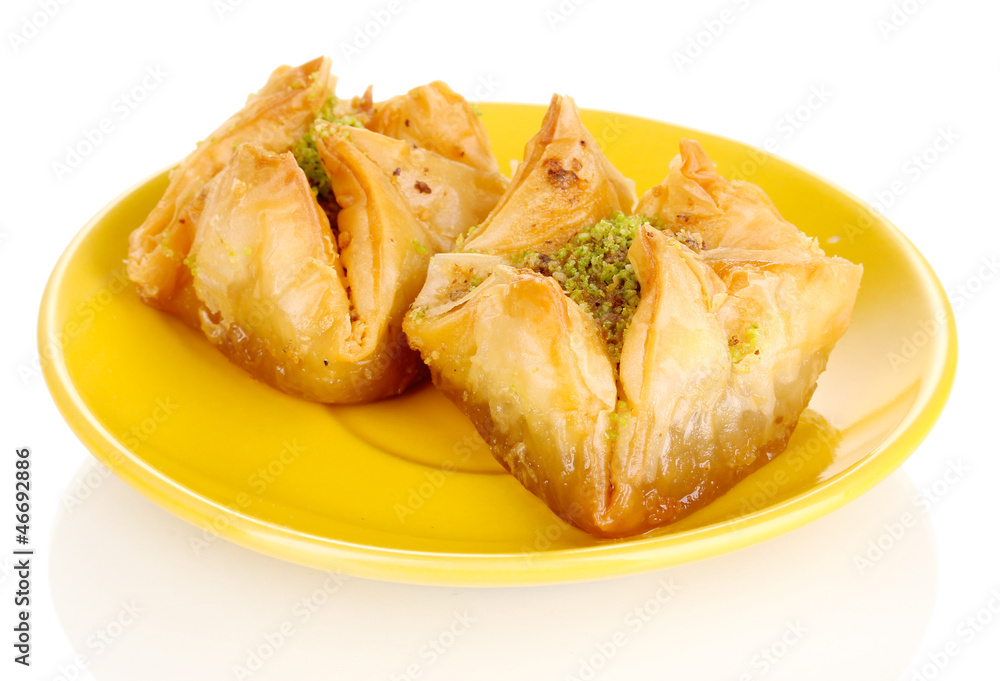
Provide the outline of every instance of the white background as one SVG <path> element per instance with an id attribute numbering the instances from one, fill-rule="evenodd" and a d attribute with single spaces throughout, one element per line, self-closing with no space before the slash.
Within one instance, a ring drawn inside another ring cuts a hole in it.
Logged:
<path id="1" fill-rule="evenodd" d="M 830 3 L 783 0 L 642 3 L 619 0 L 484 3 L 417 0 L 399 2 L 360 0 L 352 3 L 201 0 L 167 3 L 6 0 L 0 13 L 2 160 L 0 164 L 0 288 L 3 292 L 2 465 L 0 492 L 0 648 L 3 679 L 233 679 L 269 636 L 276 651 L 248 679 L 437 678 L 994 679 L 1000 660 L 1000 524 L 996 487 L 1000 472 L 995 435 L 1000 286 L 991 268 L 1000 251 L 997 210 L 999 4 L 985 1 L 845 0 Z M 779 153 L 878 205 L 926 255 L 953 300 L 960 336 L 960 365 L 951 400 L 934 431 L 899 471 L 866 496 L 816 523 L 752 549 L 651 575 L 564 587 L 503 590 L 430 589 L 352 579 L 338 580 L 217 541 L 203 557 L 188 549 L 195 530 L 157 508 L 114 479 L 104 481 L 79 513 L 59 512 L 74 477 L 97 470 L 54 408 L 37 368 L 35 325 L 42 288 L 61 251 L 86 220 L 124 189 L 181 157 L 236 108 L 281 63 L 298 64 L 322 53 L 332 55 L 343 95 L 375 82 L 379 99 L 440 78 L 471 99 L 545 103 L 554 90 L 573 95 L 580 105 L 667 120 L 759 145 L 776 137 Z M 26 445 L 34 452 L 33 666 L 26 669 L 12 663 L 13 587 L 10 563 L 14 450 Z M 908 509 L 919 521 L 869 572 L 859 571 L 851 561 Z M 72 172 L 58 176 L 53 165 L 106 116 L 114 126 Z M 943 130 L 955 140 L 918 174 L 908 162 L 933 144 Z M 148 68 L 162 75 L 131 109 L 119 99 L 140 85 Z M 357 37 L 373 14 L 392 17 L 366 44 Z M 921 489 L 935 498 L 926 513 L 912 502 Z M 814 110 L 802 109 L 814 89 L 828 93 Z M 981 632 L 962 621 L 979 614 Z"/>

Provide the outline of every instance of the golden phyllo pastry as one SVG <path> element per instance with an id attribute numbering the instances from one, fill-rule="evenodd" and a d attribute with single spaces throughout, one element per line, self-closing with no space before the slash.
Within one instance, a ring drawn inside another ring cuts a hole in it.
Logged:
<path id="1" fill-rule="evenodd" d="M 555 95 L 544 118 L 541 129 L 526 145 L 523 163 L 518 166 L 507 192 L 490 216 L 471 233 L 464 243 L 464 250 L 513 254 L 529 248 L 550 253 L 573 235 L 615 211 L 632 212 L 636 201 L 634 182 L 624 177 L 605 157 L 596 141 L 582 123 L 579 111 L 571 98 Z"/>
<path id="2" fill-rule="evenodd" d="M 174 170 L 166 193 L 149 217 L 131 236 L 128 272 L 144 299 L 200 329 L 226 356 L 258 378 L 286 392 L 323 403 L 360 403 L 398 394 L 427 373 L 416 352 L 410 349 L 401 330 L 402 317 L 424 282 L 430 255 L 452 248 L 455 238 L 486 217 L 508 185 L 499 173 L 476 168 L 362 127 L 372 119 L 371 94 L 345 102 L 336 100 L 327 58 L 295 68 L 280 67 L 261 91 Z"/>
<path id="3" fill-rule="evenodd" d="M 395 97 L 374 106 L 374 112 L 366 128 L 434 152 L 447 158 L 487 172 L 498 172 L 498 164 L 491 150 L 488 134 L 475 109 L 462 97 L 440 80 L 410 90 L 407 94 Z"/>
<path id="4" fill-rule="evenodd" d="M 170 174 L 170 183 L 162 198 L 143 223 L 130 235 L 127 273 L 147 303 L 174 313 L 196 326 L 198 304 L 190 287 L 190 276 L 183 263 L 194 237 L 195 228 L 204 200 L 205 185 L 226 166 L 242 143 L 251 142 L 270 152 L 285 152 L 307 132 L 318 111 L 333 91 L 335 80 L 330 75 L 330 59 L 323 56 L 296 68 L 284 66 L 275 70 L 261 90 L 248 98 L 246 105 L 198 145 Z"/>
<path id="5" fill-rule="evenodd" d="M 325 212 L 318 206 L 306 178 L 290 153 L 275 155 L 248 144 L 242 146 L 233 161 L 212 183 L 190 255 L 196 292 L 203 305 L 200 328 L 233 361 L 280 390 L 323 402 L 344 403 L 368 401 L 401 392 L 419 375 L 419 367 L 400 332 L 401 317 L 423 283 L 429 254 L 427 227 L 416 218 L 383 173 L 347 142 L 328 151 L 331 185 L 340 207 L 336 242 Z"/>
<path id="6" fill-rule="evenodd" d="M 321 156 L 324 139 L 334 133 L 347 137 L 356 148 L 388 175 L 416 216 L 431 226 L 438 251 L 450 250 L 456 239 L 473 226 L 483 221 L 497 203 L 508 185 L 508 180 L 498 172 L 482 170 L 447 158 L 429 150 L 367 130 L 321 122 L 316 125 Z"/>
<path id="7" fill-rule="evenodd" d="M 570 100 L 557 97 L 504 198 L 460 252 L 432 257 L 427 281 L 403 324 L 412 346 L 419 350 L 437 386 L 470 417 L 498 460 L 563 519 L 589 532 L 610 537 L 633 535 L 673 522 L 730 489 L 737 481 L 784 449 L 834 345 L 848 327 L 862 267 L 824 254 L 814 242 L 782 219 L 762 190 L 748 183 L 730 183 L 720 177 L 697 143 L 685 140 L 665 182 L 645 195 L 635 216 L 619 177 L 586 133 Z M 586 179 L 574 201 L 566 201 L 567 185 L 547 172 L 557 166 Z M 576 136 L 576 147 L 562 142 Z"/>

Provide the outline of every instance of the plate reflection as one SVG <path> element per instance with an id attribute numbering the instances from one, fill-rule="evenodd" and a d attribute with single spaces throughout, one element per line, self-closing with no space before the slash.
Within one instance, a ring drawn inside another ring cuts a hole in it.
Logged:
<path id="1" fill-rule="evenodd" d="M 57 613 L 79 659 L 61 661 L 48 678 L 83 678 L 82 666 L 98 681 L 234 679 L 274 680 L 367 679 L 629 679 L 648 677 L 732 679 L 897 679 L 916 650 L 931 616 L 936 586 L 936 549 L 930 520 L 914 503 L 917 492 L 904 472 L 898 471 L 861 498 L 811 524 L 767 542 L 707 560 L 641 575 L 571 585 L 494 589 L 445 588 L 386 583 L 305 568 L 247 550 L 217 537 L 212 528 L 195 528 L 149 502 L 94 462 L 86 463 L 68 490 L 55 526 L 51 558 L 51 585 Z"/>

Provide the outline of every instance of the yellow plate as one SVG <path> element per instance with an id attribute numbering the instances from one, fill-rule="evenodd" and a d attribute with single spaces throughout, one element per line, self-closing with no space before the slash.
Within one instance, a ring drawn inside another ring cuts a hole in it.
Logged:
<path id="1" fill-rule="evenodd" d="M 52 274 L 40 308 L 39 341 L 47 384 L 68 424 L 97 459 L 152 500 L 205 530 L 192 540 L 196 551 L 220 536 L 260 551 L 308 565 L 369 577 L 418 583 L 496 585 L 566 582 L 638 572 L 711 556 L 758 542 L 807 523 L 866 491 L 900 465 L 926 435 L 946 402 L 956 364 L 956 330 L 946 295 L 925 260 L 900 232 L 856 198 L 803 169 L 742 144 L 705 133 L 625 115 L 588 111 L 583 118 L 614 164 L 636 181 L 640 192 L 663 179 L 682 135 L 700 140 L 725 177 L 741 177 L 762 185 L 785 216 L 834 253 L 864 264 L 865 272 L 850 330 L 837 347 L 787 451 L 711 505 L 671 527 L 629 540 L 599 540 L 562 523 L 495 463 L 465 418 L 430 386 L 419 388 L 400 398 L 360 407 L 329 407 L 294 399 L 254 380 L 226 360 L 196 331 L 142 303 L 124 276 L 127 237 L 152 208 L 168 184 L 162 172 L 125 193 L 94 217 L 70 244 Z M 521 157 L 524 142 L 536 132 L 545 109 L 538 106 L 495 104 L 482 107 L 500 165 Z"/>

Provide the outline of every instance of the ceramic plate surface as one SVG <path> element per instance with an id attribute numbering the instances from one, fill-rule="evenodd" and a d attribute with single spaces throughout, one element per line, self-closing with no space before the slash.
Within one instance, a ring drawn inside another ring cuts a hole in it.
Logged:
<path id="1" fill-rule="evenodd" d="M 124 273 L 128 234 L 143 220 L 168 185 L 164 172 L 124 193 L 88 223 L 68 247 L 51 276 L 40 310 L 39 341 L 46 379 L 58 407 L 81 441 L 105 466 L 155 502 L 207 531 L 193 538 L 221 536 L 254 549 L 300 563 L 367 577 L 418 583 L 481 585 L 535 584 L 584 580 L 637 572 L 703 558 L 759 542 L 809 522 L 860 495 L 897 468 L 926 435 L 942 409 L 954 376 L 957 346 L 953 317 L 943 290 L 923 257 L 898 230 L 852 195 L 797 166 L 737 142 L 659 122 L 613 113 L 584 111 L 584 121 L 613 163 L 636 182 L 640 193 L 662 180 L 683 136 L 698 139 L 726 178 L 739 177 L 762 185 L 785 217 L 818 240 L 826 251 L 865 265 L 851 328 L 836 348 L 787 450 L 714 503 L 670 527 L 628 540 L 599 540 L 563 523 L 496 463 L 463 415 L 427 384 L 399 398 L 364 406 L 328 407 L 289 397 L 253 379 L 215 350 L 201 334 L 141 302 Z M 538 130 L 545 109 L 541 106 L 494 104 L 481 106 L 501 168 L 520 158 L 526 141 Z"/>

